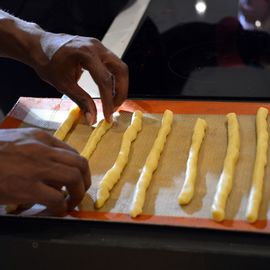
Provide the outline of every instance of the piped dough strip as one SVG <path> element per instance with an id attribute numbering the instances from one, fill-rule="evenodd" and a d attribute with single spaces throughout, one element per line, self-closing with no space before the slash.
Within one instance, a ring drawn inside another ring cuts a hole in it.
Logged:
<path id="1" fill-rule="evenodd" d="M 91 156 L 95 150 L 97 146 L 97 145 L 101 139 L 105 134 L 112 126 L 113 125 L 113 121 L 110 122 L 110 123 L 105 120 L 101 120 L 98 124 L 97 126 L 91 134 L 86 144 L 80 154 L 82 156 L 86 158 L 86 159 L 90 159 Z"/>
<path id="2" fill-rule="evenodd" d="M 61 140 L 64 140 L 66 136 L 72 127 L 75 121 L 79 118 L 80 114 L 80 109 L 77 105 L 76 107 L 72 108 L 68 115 L 66 119 L 59 127 L 55 132 L 53 136 Z"/>
<path id="3" fill-rule="evenodd" d="M 69 112 L 67 117 L 64 121 L 58 128 L 55 132 L 54 135 L 54 137 L 58 138 L 60 140 L 64 140 L 64 139 L 72 127 L 75 121 L 79 118 L 80 114 L 80 109 L 78 106 L 74 106 Z M 16 211 L 17 210 L 18 210 L 19 205 L 15 204 L 9 204 L 5 206 L 6 213 L 11 213 Z"/>
<path id="4" fill-rule="evenodd" d="M 142 213 L 142 209 L 144 205 L 145 200 L 146 192 L 151 180 L 152 176 L 154 172 L 157 168 L 159 159 L 165 145 L 167 136 L 170 133 L 173 120 L 173 114 L 171 110 L 166 110 L 163 115 L 161 127 L 158 133 L 158 135 L 148 156 L 145 164 L 142 170 L 142 172 L 136 185 L 133 199 L 130 210 L 130 216 L 135 217 Z"/>
<path id="5" fill-rule="evenodd" d="M 143 115 L 141 111 L 134 111 L 132 118 L 131 123 L 125 132 L 123 136 L 119 153 L 117 158 L 114 164 L 111 169 L 109 169 L 99 184 L 99 187 L 97 193 L 97 198 L 95 203 L 95 207 L 98 208 L 102 207 L 107 199 L 108 199 L 110 195 L 110 191 L 120 178 L 121 174 L 125 167 L 128 161 L 131 144 L 136 138 L 138 133 L 142 127 L 142 117 Z"/>
<path id="6" fill-rule="evenodd" d="M 267 129 L 267 123 L 268 109 L 262 107 L 257 111 L 256 120 L 257 146 L 255 163 L 253 173 L 252 182 L 247 208 L 246 214 L 246 218 L 249 223 L 254 223 L 258 218 L 259 210 L 262 198 L 263 186 L 263 182 L 265 170 L 265 167 L 267 163 L 268 138 L 269 137 Z"/>
<path id="7" fill-rule="evenodd" d="M 193 134 L 192 139 L 192 143 L 190 149 L 188 158 L 187 163 L 186 173 L 183 187 L 178 197 L 178 200 L 179 204 L 184 205 L 189 203 L 192 199 L 194 194 L 196 177 L 197 175 L 197 169 L 198 157 L 201 145 L 202 142 L 205 135 L 205 132 L 207 125 L 206 121 L 204 119 L 198 118 L 195 125 Z"/>
<path id="8" fill-rule="evenodd" d="M 213 203 L 211 209 L 212 218 L 216 221 L 220 222 L 224 220 L 225 216 L 225 212 L 226 204 L 228 197 L 232 189 L 235 170 L 236 165 L 238 161 L 240 149 L 240 135 L 239 124 L 235 113 L 227 113 L 228 129 L 228 145 L 223 168 L 222 172 L 219 179 Z"/>

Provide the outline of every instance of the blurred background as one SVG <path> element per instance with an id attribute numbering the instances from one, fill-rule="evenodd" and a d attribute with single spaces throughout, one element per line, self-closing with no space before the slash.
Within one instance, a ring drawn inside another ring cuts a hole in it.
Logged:
<path id="1" fill-rule="evenodd" d="M 269 74 L 270 46 L 270 0 L 152 0 L 143 19 L 125 52 L 123 59 L 129 66 L 130 74 L 129 98 L 225 99 L 269 100 L 270 78 Z M 113 21 L 120 11 L 133 4 L 137 0 L 101 0 L 97 1 L 81 0 L 68 0 L 64 1 L 54 0 L 0 0 L 0 8 L 5 10 L 23 19 L 37 23 L 47 31 L 58 32 L 63 32 L 76 35 L 90 36 L 102 39 Z M 58 97 L 62 96 L 55 89 L 39 79 L 37 75 L 28 67 L 20 63 L 6 59 L 1 59 L 0 63 L 1 83 L 0 107 L 6 114 L 20 96 L 47 97 Z"/>

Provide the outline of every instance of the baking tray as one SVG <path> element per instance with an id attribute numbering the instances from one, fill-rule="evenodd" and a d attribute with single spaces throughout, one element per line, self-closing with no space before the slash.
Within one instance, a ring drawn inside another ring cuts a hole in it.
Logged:
<path id="1" fill-rule="evenodd" d="M 71 212 L 66 218 L 115 222 L 179 226 L 265 233 L 270 233 L 269 217 L 270 215 L 269 202 L 270 197 L 269 164 L 266 169 L 263 198 L 258 221 L 251 225 L 244 220 L 247 200 L 249 192 L 256 148 L 255 115 L 260 105 L 270 109 L 270 104 L 266 103 L 190 101 L 140 100 L 127 100 L 120 109 L 120 113 L 116 118 L 116 123 L 103 138 L 89 161 L 92 175 L 92 185 L 79 209 Z M 230 112 L 237 113 L 240 125 L 241 139 L 241 147 L 239 161 L 237 165 L 233 188 L 227 203 L 226 214 L 226 220 L 220 223 L 215 222 L 210 219 L 210 209 L 219 176 L 221 172 L 226 151 L 227 143 L 226 114 Z M 36 126 L 53 132 L 65 117 L 72 103 L 68 100 L 54 99 L 21 98 L 2 124 L 2 128 L 14 128 L 28 126 Z M 137 218 L 131 218 L 128 213 L 134 190 L 141 169 L 158 131 L 163 112 L 166 108 L 175 112 L 173 126 L 160 160 L 159 166 L 154 175 L 148 190 L 143 214 Z M 123 133 L 130 122 L 131 114 L 136 108 L 144 111 L 143 128 L 136 140 L 132 145 L 129 162 L 118 183 L 111 192 L 111 197 L 100 210 L 94 209 L 93 204 L 98 183 L 107 170 L 111 167 L 118 153 Z M 186 163 L 194 125 L 198 116 L 207 120 L 208 126 L 199 156 L 198 173 L 194 198 L 190 204 L 184 207 L 178 205 L 177 198 L 184 181 Z M 66 141 L 80 152 L 93 128 L 86 125 L 82 119 L 71 131 Z M 22 213 L 23 217 L 35 215 L 41 210 L 40 206 L 35 206 L 30 210 Z M 96 100 L 99 116 L 101 116 L 101 106 L 100 101 Z M 0 214 L 5 216 L 5 211 L 1 208 Z"/>

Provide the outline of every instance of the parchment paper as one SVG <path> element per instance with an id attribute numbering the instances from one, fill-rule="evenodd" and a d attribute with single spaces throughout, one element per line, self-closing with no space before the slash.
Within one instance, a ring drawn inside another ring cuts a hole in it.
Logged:
<path id="1" fill-rule="evenodd" d="M 211 206 L 219 177 L 222 170 L 227 147 L 227 124 L 225 115 L 175 115 L 172 130 L 168 137 L 165 147 L 160 159 L 158 168 L 155 172 L 148 190 L 143 213 L 147 215 L 152 215 L 186 217 L 209 218 Z M 131 113 L 121 112 L 114 125 L 104 136 L 97 147 L 89 162 L 92 176 L 92 185 L 80 208 L 81 211 L 95 211 L 118 213 L 128 213 L 135 186 L 147 156 L 157 135 L 161 122 L 162 114 L 144 114 L 143 127 L 136 140 L 132 145 L 129 161 L 119 181 L 111 192 L 111 196 L 102 209 L 95 210 L 93 206 L 99 181 L 113 164 L 118 154 L 123 133 L 131 121 Z M 255 161 L 256 143 L 255 115 L 238 115 L 241 137 L 241 147 L 239 159 L 236 169 L 233 188 L 227 203 L 226 214 L 226 220 L 238 220 L 245 219 L 245 213 L 252 177 L 253 166 Z M 198 172 L 194 197 L 190 204 L 183 207 L 178 205 L 177 197 L 182 187 L 185 175 L 187 158 L 194 126 L 198 117 L 205 119 L 208 125 L 205 138 L 202 144 L 198 162 Z M 93 129 L 80 122 L 67 137 L 66 142 L 81 151 Z M 270 217 L 269 209 L 270 189 L 269 174 L 269 164 L 266 169 L 263 199 L 260 210 L 259 219 L 264 220 Z M 270 161 L 269 151 L 267 157 Z"/>

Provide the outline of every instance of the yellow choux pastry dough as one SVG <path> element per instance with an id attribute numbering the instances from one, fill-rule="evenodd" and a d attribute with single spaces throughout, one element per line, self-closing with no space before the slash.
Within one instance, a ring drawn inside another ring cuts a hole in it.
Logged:
<path id="1" fill-rule="evenodd" d="M 268 138 L 269 137 L 267 127 L 267 123 L 268 109 L 261 107 L 257 110 L 256 121 L 257 144 L 255 164 L 253 172 L 252 183 L 250 191 L 246 214 L 246 218 L 249 223 L 254 223 L 258 218 L 259 210 L 262 198 L 263 186 L 263 182 L 265 170 L 265 167 L 267 163 Z"/>
<path id="2" fill-rule="evenodd" d="M 169 110 L 166 110 L 163 115 L 161 127 L 158 133 L 157 137 L 151 150 L 146 160 L 146 162 L 142 170 L 142 172 L 136 185 L 133 200 L 131 205 L 130 212 L 131 217 L 135 217 L 142 213 L 142 209 L 144 204 L 146 193 L 148 187 L 152 178 L 153 173 L 157 168 L 159 159 L 165 145 L 167 136 L 170 133 L 173 120 L 173 112 Z"/>
<path id="3" fill-rule="evenodd" d="M 227 199 L 230 193 L 232 188 L 235 169 L 236 165 L 238 161 L 240 149 L 240 135 L 239 124 L 235 113 L 227 113 L 228 129 L 228 144 L 227 151 L 222 172 L 219 179 L 213 203 L 211 209 L 212 217 L 214 220 L 219 222 L 224 220 L 225 216 L 225 211 Z"/>
<path id="4" fill-rule="evenodd" d="M 125 167 L 128 161 L 129 154 L 132 142 L 136 139 L 138 133 L 142 127 L 142 119 L 143 115 L 141 111 L 134 111 L 132 118 L 131 123 L 125 132 L 123 136 L 119 153 L 117 158 L 112 168 L 108 170 L 99 184 L 99 187 L 97 192 L 97 196 L 95 204 L 96 208 L 102 207 L 107 199 L 108 199 L 110 195 L 110 191 L 120 178 L 121 174 Z"/>
<path id="5" fill-rule="evenodd" d="M 206 121 L 200 118 L 198 118 L 195 125 L 193 134 L 192 139 L 192 143 L 190 149 L 188 158 L 187 163 L 186 173 L 183 187 L 178 197 L 178 200 L 179 204 L 184 205 L 189 203 L 192 199 L 194 194 L 196 177 L 197 175 L 197 167 L 198 157 L 201 145 L 202 142 L 205 135 L 205 132 L 207 125 Z"/>
<path id="6" fill-rule="evenodd" d="M 77 105 L 76 107 L 72 108 L 68 115 L 66 119 L 59 127 L 55 132 L 53 136 L 61 140 L 65 140 L 64 139 L 72 127 L 75 121 L 79 118 L 80 114 L 80 109 Z"/>
<path id="7" fill-rule="evenodd" d="M 113 123 L 113 121 L 110 122 L 110 123 L 105 120 L 101 120 L 98 124 L 97 126 L 91 134 L 86 144 L 80 154 L 87 159 L 89 159 L 95 150 L 97 145 L 101 139 L 104 134 L 112 127 Z"/>

